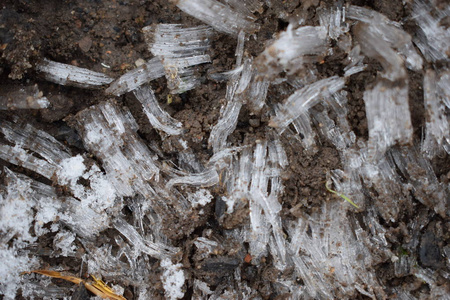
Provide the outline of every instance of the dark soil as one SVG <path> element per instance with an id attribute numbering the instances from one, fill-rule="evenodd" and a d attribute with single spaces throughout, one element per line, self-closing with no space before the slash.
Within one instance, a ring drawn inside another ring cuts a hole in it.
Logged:
<path id="1" fill-rule="evenodd" d="M 77 134 L 65 121 L 85 108 L 108 99 L 101 90 L 93 91 L 56 85 L 43 80 L 33 67 L 44 58 L 101 72 L 115 78 L 134 68 L 138 59 L 148 59 L 152 57 L 145 44 L 141 28 L 147 25 L 161 23 L 202 24 L 178 9 L 167 0 L 144 1 L 140 0 L 52 0 L 44 1 L 22 0 L 2 0 L 0 13 L 0 91 L 6 87 L 36 83 L 51 102 L 51 108 L 39 111 L 18 111 L 0 112 L 0 118 L 11 119 L 17 117 L 47 131 L 78 153 L 85 151 Z M 165 221 L 173 232 L 168 234 L 176 244 L 184 249 L 183 264 L 193 278 L 198 278 L 216 287 L 240 265 L 243 279 L 249 286 L 258 290 L 264 299 L 275 299 L 269 285 L 281 274 L 267 260 L 257 267 L 244 262 L 246 250 L 226 239 L 221 230 L 241 226 L 248 219 L 248 207 L 244 202 L 235 214 L 219 218 L 224 213 L 221 189 L 216 188 L 214 203 L 205 209 L 205 214 L 200 220 L 178 224 L 174 229 L 170 220 Z M 206 162 L 212 155 L 207 143 L 212 127 L 218 120 L 225 93 L 226 84 L 206 79 L 208 73 L 226 71 L 234 68 L 236 40 L 224 34 L 215 33 L 210 52 L 212 63 L 200 67 L 199 71 L 204 79 L 202 86 L 175 97 L 171 104 L 167 104 L 168 90 L 164 80 L 153 81 L 152 86 L 162 106 L 174 117 L 183 123 L 187 131 L 183 136 L 201 161 Z M 309 213 L 331 197 L 324 188 L 327 171 L 340 168 L 339 152 L 322 137 L 319 151 L 313 155 L 301 152 L 301 144 L 284 136 L 282 140 L 289 158 L 289 166 L 283 175 L 285 188 L 282 218 L 297 218 L 303 212 Z M 278 32 L 285 29 L 290 20 L 301 14 L 307 16 L 306 25 L 318 25 L 315 9 L 335 3 L 331 1 L 306 0 L 280 1 L 270 9 L 266 7 L 258 17 L 262 29 L 245 46 L 250 55 L 257 56 Z M 358 138 L 364 140 L 368 138 L 367 123 L 362 95 L 365 89 L 374 82 L 380 67 L 372 60 L 366 70 L 351 77 L 346 86 L 349 97 L 349 122 Z M 421 233 L 419 249 L 420 265 L 438 270 L 443 263 L 437 245 L 449 239 L 447 225 L 439 216 L 428 216 L 432 221 L 425 225 Z M 115 99 L 130 109 L 140 127 L 139 135 L 150 144 L 156 144 L 166 159 L 174 159 L 177 150 L 169 140 L 162 140 L 148 122 L 132 93 Z M 265 136 L 268 119 L 265 114 L 251 115 L 243 109 L 236 130 L 228 140 L 239 145 L 244 139 L 248 145 Z M 47 263 L 41 267 L 63 266 L 69 271 L 76 274 L 83 271 L 80 259 L 84 251 L 82 244 L 76 258 L 50 258 L 54 234 L 41 236 L 35 251 Z M 423 73 L 409 72 L 411 113 L 416 138 L 420 140 L 424 123 L 422 85 Z M 410 11 L 409 5 L 403 6 L 401 1 L 374 1 L 356 0 L 351 3 L 374 9 L 397 21 L 407 18 Z M 415 210 L 404 213 L 403 221 L 392 225 L 389 232 L 390 242 L 398 247 L 410 238 L 411 229 L 407 227 L 408 218 L 415 218 L 424 207 L 418 204 Z M 199 236 L 203 236 L 208 231 L 211 239 L 221 241 L 222 248 L 217 256 L 204 259 L 195 252 L 192 241 Z M 324 64 L 317 62 L 320 77 L 325 77 L 339 73 L 346 54 L 337 52 L 337 57 L 328 57 Z M 383 275 L 385 286 L 409 284 L 410 277 L 395 278 L 396 282 L 391 282 L 394 271 L 379 264 L 377 272 Z M 434 161 L 436 174 L 442 181 L 448 183 L 450 162 L 447 156 Z M 268 101 L 274 103 L 282 102 L 292 90 L 287 86 L 280 85 L 269 92 Z M 99 245 L 112 241 L 117 232 L 111 229 L 95 242 Z M 156 272 L 149 280 L 164 294 L 158 279 L 160 274 Z M 72 299 L 86 299 L 86 291 L 79 287 Z M 131 286 L 125 290 L 126 299 L 134 299 L 134 290 Z M 40 177 L 25 170 L 19 171 L 42 181 Z M 3 165 L 18 170 L 2 160 Z M 281 294 L 276 299 L 284 299 Z M 185 297 L 189 299 L 189 290 Z"/>

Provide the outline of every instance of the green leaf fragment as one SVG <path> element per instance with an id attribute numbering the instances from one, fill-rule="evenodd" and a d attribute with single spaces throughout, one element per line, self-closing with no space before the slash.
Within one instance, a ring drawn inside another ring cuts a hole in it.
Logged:
<path id="1" fill-rule="evenodd" d="M 338 192 L 333 190 L 329 188 L 328 183 L 327 181 L 325 184 L 326 189 L 330 192 L 337 195 L 345 200 L 355 207 L 359 209 L 359 206 L 354 203 L 351 199 L 344 195 L 339 193 Z"/>

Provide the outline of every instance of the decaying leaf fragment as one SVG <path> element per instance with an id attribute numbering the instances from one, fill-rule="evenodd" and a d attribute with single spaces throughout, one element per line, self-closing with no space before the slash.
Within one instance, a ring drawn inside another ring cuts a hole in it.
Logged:
<path id="1" fill-rule="evenodd" d="M 44 275 L 49 277 L 63 279 L 71 282 L 77 284 L 83 283 L 87 289 L 96 295 L 104 299 L 121 300 L 127 300 L 122 296 L 115 294 L 113 290 L 100 279 L 98 279 L 91 274 L 92 280 L 87 281 L 72 275 L 68 273 L 49 270 L 33 270 L 28 272 L 24 272 L 21 274 L 27 274 L 34 273 Z"/>

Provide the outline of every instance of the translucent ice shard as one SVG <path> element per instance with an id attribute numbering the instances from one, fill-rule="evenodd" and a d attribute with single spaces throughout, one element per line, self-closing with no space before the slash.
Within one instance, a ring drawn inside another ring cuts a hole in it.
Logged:
<path id="1" fill-rule="evenodd" d="M 345 23 L 346 11 L 346 7 L 340 3 L 336 3 L 338 4 L 334 7 L 319 14 L 321 26 L 327 29 L 329 37 L 335 40 L 337 40 L 339 36 L 349 31 L 349 24 Z"/>
<path id="2" fill-rule="evenodd" d="M 315 152 L 315 144 L 316 146 L 315 140 L 316 134 L 312 127 L 311 126 L 311 122 L 309 114 L 307 111 L 303 112 L 296 118 L 292 121 L 292 124 L 295 129 L 295 130 L 300 137 L 302 144 L 302 146 L 306 149 L 304 150 Z"/>
<path id="3" fill-rule="evenodd" d="M 401 179 L 396 172 L 396 168 L 392 161 L 383 156 L 377 161 L 372 163 L 368 161 L 363 164 L 360 169 L 362 179 L 367 189 L 375 203 L 375 208 L 380 215 L 384 220 L 394 222 L 402 212 L 400 208 L 402 207 L 406 207 L 411 200 L 407 191 L 407 188 L 402 185 Z M 362 149 L 361 152 L 365 155 L 366 150 Z M 391 199 L 396 199 L 394 205 L 391 200 Z"/>
<path id="4" fill-rule="evenodd" d="M 414 7 L 412 17 L 420 28 L 414 41 L 427 60 L 433 62 L 440 60 L 449 60 L 450 40 L 450 28 L 444 24 L 447 22 L 445 21 L 450 15 L 450 5 L 447 3 L 441 3 L 439 8 L 437 7 L 433 7 L 433 4 L 438 2 L 423 0 L 416 0 L 414 3 Z"/>
<path id="5" fill-rule="evenodd" d="M 221 112 L 221 116 L 217 124 L 213 128 L 211 132 L 210 137 L 208 141 L 209 146 L 213 148 L 215 152 L 225 148 L 227 144 L 227 137 L 235 130 L 240 110 L 243 104 L 238 97 L 234 97 L 234 91 L 232 90 L 236 87 L 231 85 L 227 87 L 227 96 L 229 96 L 225 98 L 230 98 L 226 105 Z"/>
<path id="6" fill-rule="evenodd" d="M 450 72 L 448 71 L 447 71 L 440 74 L 440 78 L 438 82 L 437 83 L 442 93 L 442 100 L 446 106 L 446 107 L 450 109 Z"/>
<path id="7" fill-rule="evenodd" d="M 431 70 L 427 70 L 425 75 L 423 88 L 424 92 L 425 106 L 426 111 L 425 138 L 422 145 L 422 151 L 426 153 L 428 157 L 432 158 L 443 149 L 449 153 L 450 153 L 450 129 L 447 117 L 445 113 L 445 108 L 443 100 L 446 97 L 437 84 L 437 80 L 435 72 Z"/>
<path id="8" fill-rule="evenodd" d="M 253 113 L 258 114 L 264 106 L 266 98 L 270 83 L 266 78 L 259 78 L 255 71 L 246 96 L 248 100 L 247 105 Z"/>
<path id="9" fill-rule="evenodd" d="M 80 201 L 70 197 L 67 197 L 61 204 L 61 210 L 65 213 L 60 215 L 60 220 L 65 224 L 72 229 L 72 231 L 78 234 L 79 236 L 90 239 L 94 238 L 97 234 L 106 229 L 110 226 L 110 220 L 108 215 L 103 212 L 99 213 L 87 206 L 81 205 Z"/>
<path id="10" fill-rule="evenodd" d="M 28 124 L 16 124 L 3 121 L 0 125 L 0 129 L 8 141 L 15 144 L 15 146 L 5 145 L 0 145 L 0 157 L 12 163 L 36 172 L 62 186 L 66 186 L 73 195 L 82 201 L 84 205 L 89 205 L 100 210 L 106 209 L 114 205 L 116 196 L 114 187 L 108 182 L 98 166 L 94 164 L 90 164 L 90 168 L 86 167 L 83 157 L 80 155 L 72 157 L 68 148 L 44 131 L 39 130 Z M 85 187 L 77 182 L 82 178 L 89 181 L 89 187 Z"/>
<path id="11" fill-rule="evenodd" d="M 38 109 L 47 108 L 50 104 L 47 98 L 43 96 L 43 93 L 39 90 L 37 85 L 30 86 L 17 86 L 7 87 L 0 91 L 0 110 L 27 109 Z"/>
<path id="12" fill-rule="evenodd" d="M 429 160 L 423 157 L 416 147 L 410 146 L 412 147 L 403 147 L 399 149 L 392 149 L 389 153 L 403 176 L 407 179 L 416 198 L 425 205 L 443 217 L 447 215 L 449 211 L 449 202 L 448 204 L 449 195 L 448 188 L 443 184 L 439 182 Z"/>
<path id="13" fill-rule="evenodd" d="M 302 114 L 308 111 L 308 109 L 316 105 L 324 97 L 335 93 L 344 87 L 345 79 L 335 76 L 315 82 L 298 90 L 287 99 L 275 116 L 270 120 L 269 125 L 270 126 L 282 129 L 286 127 Z"/>
<path id="14" fill-rule="evenodd" d="M 36 172 L 49 179 L 54 176 L 59 168 L 58 164 L 64 159 L 71 157 L 69 150 L 66 147 L 44 131 L 38 130 L 28 124 L 15 124 L 4 121 L 0 123 L 0 130 L 8 141 L 15 144 L 15 147 L 4 144 L 0 145 L 0 157 L 5 160 Z M 39 155 L 40 158 L 32 155 L 33 152 Z"/>
<path id="15" fill-rule="evenodd" d="M 241 87 L 241 91 L 245 90 L 249 82 L 252 71 L 252 66 L 251 59 L 247 58 L 244 63 L 243 61 L 245 36 L 244 32 L 241 31 L 238 36 L 238 41 L 235 54 L 236 56 L 236 65 L 243 67 L 242 71 L 233 75 L 227 84 L 226 93 L 225 98 L 226 102 L 225 106 L 221 108 L 221 115 L 216 125 L 212 129 L 208 142 L 209 146 L 213 148 L 214 152 L 217 152 L 226 147 L 228 136 L 235 130 L 240 110 L 243 104 L 243 99 L 237 95 L 237 90 Z"/>
<path id="16" fill-rule="evenodd" d="M 218 170 L 223 169 L 228 166 L 227 160 L 232 156 L 237 149 L 233 148 L 227 148 L 217 153 L 211 157 L 206 168 L 202 172 L 196 173 L 190 173 L 179 171 L 178 174 L 169 180 L 166 185 L 167 189 L 171 189 L 173 186 L 178 185 L 185 184 L 194 186 L 205 187 L 213 186 L 219 182 L 219 175 Z"/>
<path id="17" fill-rule="evenodd" d="M 362 71 L 368 66 L 363 64 L 363 62 L 364 56 L 360 54 L 361 50 L 361 48 L 358 44 L 357 46 L 353 47 L 349 53 L 347 59 L 349 63 L 344 69 L 345 73 L 344 77 L 347 77 Z"/>
<path id="18" fill-rule="evenodd" d="M 212 33 L 212 29 L 208 26 L 201 26 L 188 28 L 184 28 L 180 25 L 176 24 L 159 24 L 143 28 L 144 33 L 148 42 L 150 51 L 162 60 L 164 67 L 169 89 L 174 93 L 182 93 L 194 88 L 199 83 L 199 79 L 194 74 L 193 66 L 210 62 L 210 58 L 206 51 L 209 46 L 209 39 Z"/>
<path id="19" fill-rule="evenodd" d="M 179 249 L 162 244 L 152 242 L 143 238 L 134 227 L 122 219 L 119 218 L 114 221 L 114 227 L 135 247 L 138 252 L 142 252 L 150 256 L 160 259 L 168 258 L 175 254 Z"/>
<path id="20" fill-rule="evenodd" d="M 280 141 L 275 137 L 269 141 L 259 141 L 253 149 L 249 147 L 243 149 L 239 156 L 239 160 L 234 162 L 227 176 L 226 184 L 228 192 L 228 196 L 223 198 L 228 207 L 226 214 L 231 214 L 234 210 L 234 206 L 239 207 L 243 200 L 248 201 L 250 210 L 250 231 L 246 237 L 246 241 L 250 244 L 250 252 L 255 262 L 259 262 L 262 257 L 266 256 L 269 250 L 275 262 L 276 267 L 280 269 L 284 269 L 286 265 L 286 251 L 285 240 L 282 233 L 282 224 L 280 215 L 281 205 L 279 202 L 279 197 L 283 191 L 283 186 L 280 177 L 280 172 L 282 168 L 286 167 L 288 163 L 286 155 Z"/>
<path id="21" fill-rule="evenodd" d="M 362 51 L 368 56 L 376 59 L 380 62 L 384 69 L 382 76 L 392 81 L 406 78 L 406 71 L 404 67 L 404 62 L 401 56 L 397 52 L 392 49 L 392 45 L 383 38 L 383 36 L 376 27 L 362 23 L 355 26 L 355 34 L 357 39 L 361 46 Z"/>
<path id="22" fill-rule="evenodd" d="M 411 40 L 411 36 L 403 30 L 399 24 L 390 20 L 384 15 L 369 9 L 357 6 L 351 5 L 348 10 L 346 15 L 348 18 L 358 20 L 370 26 L 369 32 L 382 39 L 390 45 L 390 47 L 396 48 L 406 59 L 406 63 L 407 67 L 417 71 L 422 69 L 423 60 L 415 50 Z M 383 54 L 382 45 L 374 51 L 382 50 L 378 53 L 386 58 L 387 58 L 387 53 Z M 375 44 L 377 39 L 373 37 L 372 46 L 376 46 Z M 364 42 L 371 42 L 368 40 L 364 40 Z M 366 48 L 367 52 L 370 49 Z"/>
<path id="23" fill-rule="evenodd" d="M 74 251 L 76 247 L 77 246 L 72 243 L 75 241 L 76 235 L 73 233 L 65 230 L 61 230 L 55 237 L 53 242 L 54 246 L 55 249 L 61 251 L 61 256 L 72 256 L 74 255 Z"/>
<path id="24" fill-rule="evenodd" d="M 153 58 L 144 64 L 126 73 L 112 83 L 105 91 L 106 93 L 111 94 L 118 96 L 127 92 L 133 91 L 140 86 L 153 80 L 161 77 L 165 75 L 164 66 L 159 58 Z"/>
<path id="25" fill-rule="evenodd" d="M 228 6 L 215 0 L 171 0 L 184 12 L 210 25 L 219 31 L 233 35 L 237 35 L 242 30 L 248 33 L 253 33 L 258 30 L 259 26 L 253 22 L 252 16 L 245 15 L 240 12 L 235 11 Z"/>
<path id="26" fill-rule="evenodd" d="M 384 247 L 371 241 L 371 235 L 367 236 L 358 223 L 354 218 L 349 219 L 345 211 L 338 202 L 323 204 L 321 210 L 312 216 L 305 216 L 300 218 L 290 234 L 290 255 L 294 264 L 296 273 L 305 283 L 305 298 L 334 298 L 342 292 L 346 295 L 356 294 L 357 291 L 373 298 L 386 297 L 382 287 L 374 275 L 371 266 L 375 262 L 375 258 L 370 249 L 375 246 Z M 373 225 L 379 225 L 377 220 L 373 217 Z M 334 276 L 329 276 L 331 272 Z"/>
<path id="27" fill-rule="evenodd" d="M 162 131 L 170 135 L 178 135 L 182 133 L 182 124 L 178 121 L 171 117 L 167 112 L 162 109 L 157 100 L 152 90 L 148 85 L 144 85 L 134 91 L 134 95 L 142 104 L 144 113 L 146 114 L 150 122 L 154 128 Z"/>
<path id="28" fill-rule="evenodd" d="M 410 114 L 408 100 L 408 85 L 404 84 L 399 86 L 392 86 L 386 81 L 379 81 L 374 88 L 365 92 L 364 95 L 369 134 L 369 157 L 380 157 L 391 146 L 397 143 L 406 144 L 411 141 L 413 131 Z"/>
<path id="29" fill-rule="evenodd" d="M 226 3 L 236 10 L 236 11 L 241 12 L 246 15 L 250 15 L 256 11 L 261 12 L 263 4 L 263 1 L 257 0 L 247 0 L 243 1 L 237 0 L 224 0 L 225 4 Z"/>
<path id="30" fill-rule="evenodd" d="M 65 85 L 75 86 L 85 88 L 93 88 L 91 89 L 99 88 L 104 85 L 111 83 L 114 80 L 105 74 L 78 67 L 71 65 L 60 63 L 46 59 L 36 66 L 37 70 L 43 74 L 47 80 L 58 84 Z"/>
<path id="31" fill-rule="evenodd" d="M 104 102 L 80 112 L 75 118 L 76 122 L 74 124 L 80 133 L 86 148 L 102 160 L 107 177 L 120 195 L 127 196 L 133 196 L 136 192 L 146 196 L 154 195 L 154 191 L 147 181 L 158 176 L 159 170 L 153 160 L 153 155 L 137 134 L 137 125 L 134 119 L 130 113 L 121 109 L 114 101 Z"/>
<path id="32" fill-rule="evenodd" d="M 304 60 L 304 56 L 309 55 L 317 55 L 325 53 L 328 47 L 327 34 L 327 28 L 319 26 L 318 27 L 306 26 L 300 27 L 294 30 L 292 25 L 289 25 L 286 31 L 282 32 L 276 40 L 263 51 L 257 58 L 255 62 L 258 72 L 262 75 L 272 78 L 282 71 L 292 72 L 293 73 L 303 67 Z"/>

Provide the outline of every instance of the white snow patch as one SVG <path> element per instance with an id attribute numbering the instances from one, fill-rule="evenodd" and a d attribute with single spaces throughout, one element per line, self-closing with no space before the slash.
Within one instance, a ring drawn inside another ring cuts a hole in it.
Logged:
<path id="1" fill-rule="evenodd" d="M 33 210 L 32 212 L 33 202 L 24 198 L 21 194 L 14 191 L 9 191 L 8 197 L 0 202 L 0 233 L 4 234 L 11 237 L 17 234 L 17 241 L 19 242 L 24 241 L 33 242 L 37 239 L 31 235 L 30 230 L 33 219 Z"/>
<path id="2" fill-rule="evenodd" d="M 165 296 L 169 299 L 179 299 L 183 297 L 184 293 L 182 289 L 185 281 L 184 273 L 181 269 L 183 264 L 172 264 L 170 259 L 166 258 L 161 261 L 161 266 L 165 269 L 161 277 L 165 291 Z"/>
<path id="3" fill-rule="evenodd" d="M 58 176 L 63 184 L 69 184 L 67 183 L 75 184 L 79 177 L 83 175 L 86 170 L 86 167 L 84 163 L 84 158 L 80 155 L 76 155 L 78 156 L 68 158 L 61 161 L 60 165 L 60 169 L 58 172 Z"/>
<path id="4" fill-rule="evenodd" d="M 192 204 L 193 207 L 204 206 L 209 203 L 210 203 L 213 197 L 209 191 L 210 190 L 203 189 L 199 189 L 199 190 L 192 194 L 189 194 L 187 198 Z"/>
<path id="5" fill-rule="evenodd" d="M 65 230 L 61 230 L 55 237 L 53 242 L 55 249 L 60 249 L 61 251 L 61 255 L 66 257 L 73 255 L 76 248 L 76 245 L 73 244 L 74 240 L 75 242 L 76 235 L 73 233 Z"/>
<path id="6" fill-rule="evenodd" d="M 4 244 L 0 248 L 0 295 L 4 295 L 4 299 L 15 299 L 16 292 L 21 282 L 22 278 L 19 274 L 23 271 L 28 271 L 37 268 L 38 262 L 36 257 L 30 258 L 21 251 L 21 255 L 14 247 L 7 249 Z"/>

